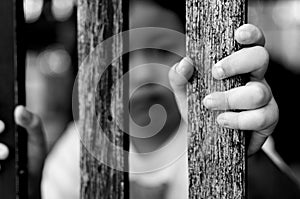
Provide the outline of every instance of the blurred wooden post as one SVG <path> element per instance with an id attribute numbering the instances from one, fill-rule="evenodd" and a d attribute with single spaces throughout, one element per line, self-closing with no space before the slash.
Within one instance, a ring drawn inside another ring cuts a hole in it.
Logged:
<path id="1" fill-rule="evenodd" d="M 113 199 L 119 199 L 128 198 L 129 193 L 128 173 L 113 169 L 99 161 L 99 159 L 106 161 L 125 169 L 128 168 L 128 160 L 124 152 L 117 149 L 119 147 L 128 150 L 129 146 L 129 140 L 126 134 L 123 133 L 116 122 L 116 117 L 121 117 L 122 128 L 128 131 L 128 128 L 123 103 L 127 95 L 128 86 L 126 82 L 116 83 L 119 78 L 128 70 L 128 61 L 126 56 L 117 57 L 124 49 L 128 40 L 120 36 L 116 37 L 109 43 L 98 45 L 103 41 L 127 28 L 128 24 L 128 1 L 116 0 L 78 0 L 78 35 L 79 79 L 79 128 L 81 135 L 81 192 L 81 199 L 94 199 L 98 198 Z M 106 61 L 115 59 L 110 66 L 106 68 Z M 96 56 L 90 55 L 96 52 Z M 100 81 L 97 80 L 101 77 Z"/>
<path id="2" fill-rule="evenodd" d="M 26 168 L 27 162 L 27 136 L 23 129 L 20 128 L 15 125 L 13 113 L 16 105 L 25 103 L 25 53 L 24 38 L 20 38 L 24 35 L 24 28 L 23 1 L 11 0 L 1 0 L 0 3 L 0 118 L 5 124 L 5 131 L 0 134 L 0 142 L 5 144 L 9 147 L 10 153 L 8 159 L 4 161 L 0 161 L 1 170 L 0 171 L 0 198 L 9 199 L 21 198 L 19 199 L 27 198 L 27 193 L 28 189 L 27 184 L 27 172 Z"/>
<path id="3" fill-rule="evenodd" d="M 211 69 L 214 64 L 222 58 L 229 55 L 234 51 L 238 50 L 239 47 L 234 40 L 234 31 L 240 26 L 246 22 L 246 0 L 186 0 L 187 39 L 186 41 L 187 55 L 193 60 L 196 69 L 191 83 L 188 87 L 188 102 L 189 108 L 188 112 L 190 140 L 188 150 L 189 176 L 189 198 L 226 198 L 230 199 L 235 198 L 246 198 L 246 165 L 245 138 L 243 132 L 219 127 L 216 122 L 216 118 L 220 112 L 207 110 L 202 103 L 203 98 L 208 94 L 217 91 L 224 91 L 241 85 L 245 83 L 245 78 L 240 77 L 229 78 L 223 81 L 214 80 L 211 74 Z"/>

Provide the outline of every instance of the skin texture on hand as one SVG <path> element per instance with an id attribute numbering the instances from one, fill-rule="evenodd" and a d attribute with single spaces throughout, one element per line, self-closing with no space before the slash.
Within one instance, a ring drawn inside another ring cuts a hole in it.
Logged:
<path id="1" fill-rule="evenodd" d="M 277 104 L 272 94 L 271 90 L 264 77 L 269 61 L 269 55 L 266 49 L 264 48 L 265 40 L 264 36 L 260 29 L 250 24 L 245 24 L 236 30 L 235 38 L 237 42 L 245 46 L 244 48 L 221 60 L 212 67 L 212 74 L 215 79 L 219 80 L 239 74 L 249 74 L 250 80 L 246 85 L 223 92 L 217 92 L 209 94 L 204 98 L 203 103 L 206 108 L 213 110 L 242 110 L 239 112 L 234 112 L 228 111 L 220 114 L 217 119 L 218 124 L 227 128 L 244 130 L 248 130 L 252 132 L 251 138 L 248 150 L 248 156 L 259 150 L 267 138 L 273 131 L 278 121 L 279 116 L 279 112 Z M 169 73 L 170 83 L 174 91 L 177 103 L 183 118 L 187 123 L 187 106 L 186 85 L 194 72 L 193 64 L 189 58 L 185 58 L 173 66 Z"/>

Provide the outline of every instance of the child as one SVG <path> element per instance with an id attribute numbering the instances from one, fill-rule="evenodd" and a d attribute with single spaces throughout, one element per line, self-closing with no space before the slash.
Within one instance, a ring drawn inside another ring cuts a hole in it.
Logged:
<path id="1" fill-rule="evenodd" d="M 187 186 L 188 182 L 187 173 L 187 163 L 186 154 L 170 162 L 162 163 L 165 157 L 178 152 L 181 147 L 186 147 L 187 136 L 186 121 L 187 112 L 185 86 L 187 82 L 180 77 L 190 78 L 194 68 L 187 57 L 181 60 L 172 54 L 156 50 L 143 49 L 130 53 L 130 91 L 147 82 L 161 82 L 172 85 L 173 93 L 159 85 L 144 86 L 136 90 L 131 99 L 131 116 L 138 125 L 147 125 L 149 107 L 155 104 L 160 104 L 164 107 L 167 114 L 166 124 L 158 133 L 146 139 L 131 137 L 131 151 L 138 155 L 130 156 L 130 170 L 135 171 L 145 171 L 141 173 L 130 173 L 131 188 L 129 197 L 138 199 L 149 198 L 187 198 Z M 251 80 L 247 85 L 227 91 L 220 97 L 210 95 L 205 98 L 204 105 L 210 109 L 221 109 L 225 107 L 244 110 L 238 113 L 228 112 L 221 114 L 223 120 L 218 120 L 220 125 L 230 128 L 246 130 L 250 130 L 252 135 L 249 147 L 249 155 L 259 150 L 269 135 L 274 131 L 278 118 L 278 108 L 267 83 L 263 77 L 268 65 L 268 54 L 264 46 L 264 37 L 261 31 L 254 26 L 249 24 L 241 27 L 237 30 L 235 39 L 240 43 L 253 45 L 227 57 L 220 67 L 215 66 L 212 71 L 213 76 L 217 79 L 245 73 L 249 74 Z M 45 163 L 45 168 L 43 178 L 43 198 L 49 199 L 70 198 L 79 198 L 79 138 L 74 127 L 70 127 L 65 134 L 58 142 Z M 153 1 L 138 1 L 131 1 L 130 14 L 130 28 L 145 27 L 162 27 L 184 32 L 183 25 L 181 19 L 176 13 L 161 6 Z M 44 158 L 44 153 L 39 153 L 39 149 L 43 149 L 42 128 L 37 116 L 30 113 L 23 107 L 17 107 L 15 111 L 16 122 L 28 129 L 31 144 L 37 151 L 29 161 L 38 168 L 30 173 L 38 177 L 42 167 Z M 166 44 L 171 48 L 184 52 L 185 46 L 184 41 L 172 40 L 172 35 L 150 34 L 139 39 L 131 35 L 130 42 L 138 42 L 141 46 L 141 42 L 147 46 L 147 42 L 158 42 L 163 50 Z M 136 132 L 132 125 L 129 130 L 136 135 L 147 136 L 150 132 Z M 155 63 L 172 66 L 171 70 L 165 70 L 150 63 Z M 154 117 L 161 117 L 159 112 L 154 112 Z M 223 71 L 225 76 L 221 76 L 217 71 Z M 35 183 L 36 189 L 40 178 Z M 144 152 L 149 155 L 143 156 Z"/>

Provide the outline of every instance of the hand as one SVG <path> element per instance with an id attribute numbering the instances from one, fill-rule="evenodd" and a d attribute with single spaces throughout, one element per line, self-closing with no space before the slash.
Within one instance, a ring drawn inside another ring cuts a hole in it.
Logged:
<path id="1" fill-rule="evenodd" d="M 212 74 L 214 78 L 219 80 L 239 74 L 250 74 L 250 81 L 246 85 L 223 92 L 218 92 L 212 93 L 204 98 L 203 103 L 206 108 L 214 110 L 243 110 L 240 112 L 225 112 L 220 114 L 217 118 L 218 124 L 228 128 L 244 130 L 250 130 L 252 134 L 248 150 L 248 156 L 259 150 L 267 138 L 273 131 L 278 121 L 279 115 L 278 107 L 272 94 L 271 90 L 264 77 L 269 61 L 269 55 L 266 49 L 264 48 L 265 40 L 264 36 L 260 29 L 250 24 L 246 24 L 236 29 L 235 39 L 239 44 L 251 46 L 242 49 L 221 60 L 212 67 Z M 187 123 L 187 103 L 186 88 L 187 80 L 193 75 L 193 66 L 189 58 L 185 58 L 179 63 L 174 65 L 169 73 L 170 83 L 174 91 L 177 103 L 183 118 Z"/>
<path id="2" fill-rule="evenodd" d="M 46 155 L 46 145 L 42 123 L 40 118 L 34 114 L 28 111 L 25 107 L 21 106 L 17 106 L 15 109 L 14 114 L 16 124 L 21 126 L 27 130 L 28 134 L 28 165 L 29 187 L 29 198 L 33 199 L 40 198 L 40 186 L 42 174 L 43 166 Z M 1 143 L 0 144 L 0 160 L 4 160 L 8 157 L 9 153 L 8 147 Z M 5 127 L 4 128 L 4 123 L 0 120 L 0 133 L 4 131 Z"/>

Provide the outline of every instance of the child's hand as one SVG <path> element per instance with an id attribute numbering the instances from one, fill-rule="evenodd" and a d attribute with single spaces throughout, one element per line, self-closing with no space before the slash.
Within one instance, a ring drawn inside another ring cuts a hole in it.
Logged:
<path id="1" fill-rule="evenodd" d="M 44 162 L 46 155 L 46 145 L 42 123 L 40 118 L 36 115 L 28 111 L 25 107 L 21 106 L 16 106 L 14 114 L 16 123 L 26 129 L 28 133 L 28 163 L 29 185 L 29 194 L 30 198 L 40 198 L 40 184 L 42 175 L 42 171 Z M 9 155 L 9 151 L 7 146 L 0 142 L 0 160 L 5 160 Z M 0 133 L 4 131 L 5 127 L 3 122 L 0 120 Z"/>
<path id="2" fill-rule="evenodd" d="M 236 41 L 244 45 L 251 45 L 251 47 L 246 47 L 219 61 L 212 69 L 212 74 L 214 78 L 220 80 L 232 76 L 246 73 L 250 75 L 250 82 L 243 86 L 229 90 L 225 92 L 220 92 L 212 93 L 204 98 L 203 103 L 208 109 L 217 110 L 222 110 L 239 109 L 244 111 L 238 112 L 226 112 L 219 115 L 217 119 L 219 125 L 229 128 L 245 130 L 249 130 L 253 131 L 248 150 L 249 155 L 254 153 L 259 150 L 267 138 L 273 131 L 277 123 L 279 116 L 279 112 L 278 107 L 273 97 L 271 90 L 264 77 L 269 61 L 269 55 L 267 51 L 264 47 L 265 41 L 264 36 L 260 29 L 250 24 L 246 24 L 237 29 L 235 36 Z M 187 121 L 187 104 L 186 87 L 187 81 L 191 76 L 193 72 L 193 67 L 188 58 L 184 58 L 180 63 L 173 66 L 169 73 L 170 82 L 175 94 L 178 105 L 184 120 Z"/>

